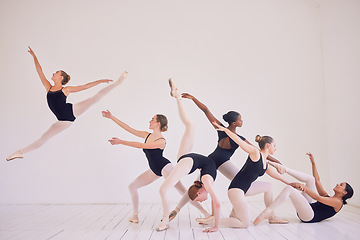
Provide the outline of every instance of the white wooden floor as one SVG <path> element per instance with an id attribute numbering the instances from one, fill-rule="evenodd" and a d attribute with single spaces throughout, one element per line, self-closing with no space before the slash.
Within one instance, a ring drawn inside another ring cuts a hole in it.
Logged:
<path id="1" fill-rule="evenodd" d="M 290 219 L 290 223 L 285 225 L 270 225 L 265 221 L 256 227 L 252 225 L 247 229 L 238 229 L 222 228 L 216 233 L 202 233 L 203 227 L 195 222 L 195 218 L 200 216 L 199 212 L 191 206 L 186 206 L 170 224 L 170 229 L 163 232 L 158 232 L 154 229 L 158 224 L 161 218 L 161 204 L 141 204 L 140 222 L 136 224 L 128 222 L 128 218 L 132 212 L 131 204 L 106 205 L 0 205 L 0 239 L 18 239 L 35 240 L 48 239 L 54 240 L 61 239 L 71 240 L 76 239 L 152 239 L 182 239 L 186 240 L 197 239 L 240 239 L 244 240 L 291 239 L 302 239 L 311 240 L 332 239 L 337 240 L 360 239 L 360 209 L 350 206 L 346 206 L 334 218 L 320 223 L 308 224 L 300 223 L 290 202 L 277 211 L 277 215 Z M 263 202 L 250 201 L 251 215 L 252 221 L 263 209 Z M 221 212 L 223 216 L 228 216 L 230 209 L 230 203 L 223 203 Z"/>

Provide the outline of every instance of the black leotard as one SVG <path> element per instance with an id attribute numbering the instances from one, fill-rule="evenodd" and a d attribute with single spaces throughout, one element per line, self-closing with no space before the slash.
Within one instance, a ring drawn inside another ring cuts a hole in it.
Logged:
<path id="1" fill-rule="evenodd" d="M 311 203 L 310 205 L 312 208 L 314 212 L 314 216 L 312 220 L 308 221 L 305 221 L 301 220 L 299 216 L 298 216 L 301 221 L 307 223 L 313 223 L 322 221 L 333 216 L 337 213 L 334 208 L 330 206 L 317 201 L 318 202 Z"/>
<path id="2" fill-rule="evenodd" d="M 161 172 L 164 166 L 171 162 L 163 156 L 163 149 L 157 148 L 155 149 L 143 149 L 143 151 L 145 154 L 148 160 L 148 163 L 151 170 L 158 176 L 162 176 Z M 145 140 L 145 144 L 147 140 L 151 133 L 149 133 Z M 164 139 L 165 138 L 160 138 L 155 140 L 156 141 L 160 139 Z"/>
<path id="3" fill-rule="evenodd" d="M 233 180 L 232 180 L 228 189 L 237 188 L 241 189 L 246 193 L 250 187 L 252 183 L 253 182 L 260 176 L 261 176 L 266 172 L 268 165 L 269 164 L 266 164 L 266 168 L 264 170 L 263 165 L 262 155 L 260 153 L 260 159 L 254 163 L 251 159 L 249 155 L 247 159 L 241 170 L 237 173 Z"/>
<path id="4" fill-rule="evenodd" d="M 235 151 L 239 146 L 239 145 L 230 138 L 225 132 L 221 131 L 217 131 L 218 133 L 218 144 L 215 150 L 209 155 L 207 156 L 209 157 L 215 162 L 216 168 L 217 169 L 225 162 L 229 160 L 232 155 L 233 155 Z M 229 149 L 221 148 L 219 145 L 220 142 L 223 138 L 227 138 L 225 137 L 229 138 L 231 148 Z M 242 136 L 238 135 L 242 140 L 246 140 L 247 139 Z M 224 127 L 222 124 L 220 125 Z"/>
<path id="5" fill-rule="evenodd" d="M 202 176 L 208 174 L 215 180 L 216 179 L 216 175 L 217 173 L 215 163 L 208 157 L 195 153 L 190 153 L 184 155 L 179 158 L 178 162 L 182 159 L 186 157 L 188 157 L 192 158 L 193 162 L 193 164 L 192 168 L 188 174 L 190 174 L 196 170 L 196 169 L 200 169 L 200 180 Z"/>
<path id="6" fill-rule="evenodd" d="M 47 94 L 47 99 L 48 105 L 50 109 L 55 115 L 59 121 L 69 121 L 73 122 L 76 119 L 73 113 L 73 108 L 71 103 L 66 103 L 66 97 L 61 88 L 60 90 L 56 91 L 53 92 L 49 90 Z"/>

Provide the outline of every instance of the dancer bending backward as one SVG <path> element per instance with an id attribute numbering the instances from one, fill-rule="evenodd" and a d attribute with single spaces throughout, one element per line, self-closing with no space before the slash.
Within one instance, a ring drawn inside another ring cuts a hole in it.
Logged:
<path id="1" fill-rule="evenodd" d="M 194 200 L 202 202 L 207 199 L 207 193 L 210 194 L 212 202 L 212 213 L 215 217 L 215 227 L 205 229 L 204 232 L 213 232 L 218 230 L 220 211 L 220 202 L 213 189 L 213 184 L 216 177 L 216 168 L 215 163 L 205 156 L 194 153 L 190 153 L 192 149 L 194 138 L 194 125 L 188 117 L 183 105 L 180 92 L 176 86 L 172 79 L 169 80 L 171 91 L 171 95 L 176 99 L 180 118 L 185 126 L 185 131 L 179 148 L 178 157 L 178 162 L 168 177 L 160 187 L 160 193 L 162 201 L 163 213 L 162 221 L 156 230 L 160 231 L 169 228 L 169 220 L 168 216 L 170 211 L 169 206 L 168 193 L 171 187 L 172 187 L 184 176 L 193 172 L 197 169 L 200 169 L 200 180 L 203 186 L 202 190 Z"/>
<path id="2" fill-rule="evenodd" d="M 208 157 L 214 161 L 217 169 L 227 178 L 231 181 L 240 170 L 229 160 L 239 146 L 236 142 L 229 138 L 225 132 L 221 131 L 217 131 L 218 137 L 218 144 L 216 148 Z M 264 200 L 266 207 L 272 202 L 273 196 L 273 192 L 272 184 L 268 182 L 257 181 L 252 184 L 252 188 L 247 192 L 246 196 L 252 196 L 260 193 L 264 193 Z M 227 129 L 235 134 L 236 134 L 236 127 L 242 127 L 243 121 L 240 113 L 234 111 L 230 111 L 223 115 L 223 119 L 228 123 Z M 191 99 L 196 104 L 199 109 L 203 111 L 205 115 L 213 126 L 216 127 L 211 123 L 215 122 L 219 125 L 224 126 L 218 119 L 216 119 L 207 106 L 191 95 L 187 93 L 182 93 L 183 98 Z M 169 221 L 173 220 L 183 206 L 185 206 L 190 200 L 188 194 L 185 194 L 176 207 L 169 215 Z M 279 223 L 284 221 L 277 218 L 273 217 L 268 220 L 272 223 Z M 281 163 L 270 155 L 266 159 L 274 162 Z M 242 140 L 251 145 L 253 145 L 242 136 L 238 135 Z M 207 218 L 211 216 L 204 216 Z"/>
<path id="3" fill-rule="evenodd" d="M 353 189 L 349 184 L 345 182 L 337 184 L 333 189 L 334 195 L 330 197 L 324 189 L 320 181 L 320 179 L 314 159 L 313 155 L 311 153 L 307 153 L 310 159 L 312 167 L 312 172 L 313 176 L 282 166 L 275 164 L 274 165 L 278 170 L 280 172 L 285 172 L 294 177 L 298 180 L 306 184 L 295 183 L 291 183 L 290 186 L 286 186 L 272 204 L 268 207 L 254 220 L 254 225 L 258 224 L 263 220 L 268 218 L 270 213 L 280 206 L 287 198 L 290 198 L 296 210 L 298 218 L 303 222 L 308 223 L 318 222 L 330 218 L 340 211 L 343 205 L 346 204 L 346 200 L 352 197 L 353 193 Z M 313 198 L 316 202 L 312 203 Z M 303 191 L 301 193 L 297 190 Z"/>
<path id="4" fill-rule="evenodd" d="M 150 169 L 139 175 L 129 186 L 129 190 L 131 195 L 133 207 L 133 214 L 129 220 L 130 222 L 137 223 L 139 222 L 138 213 L 139 198 L 137 189 L 150 184 L 162 176 L 166 179 L 169 175 L 173 168 L 173 166 L 171 162 L 163 156 L 163 153 L 166 143 L 165 139 L 161 133 L 166 131 L 168 127 L 168 122 L 166 116 L 159 114 L 156 115 L 151 119 L 149 127 L 153 132 L 142 131 L 136 130 L 132 128 L 112 115 L 109 110 L 101 112 L 103 116 L 112 120 L 126 131 L 138 137 L 145 139 L 144 143 L 127 141 L 116 138 L 112 138 L 109 142 L 113 145 L 121 144 L 124 145 L 142 149 L 147 157 Z M 180 181 L 174 186 L 181 195 L 186 194 L 186 189 Z M 208 214 L 206 210 L 198 203 L 194 201 L 193 205 L 205 214 Z"/>
<path id="5" fill-rule="evenodd" d="M 273 168 L 269 168 L 266 159 L 270 154 L 274 154 L 276 150 L 276 146 L 274 140 L 268 136 L 261 137 L 257 135 L 255 140 L 259 143 L 260 150 L 254 146 L 248 144 L 239 137 L 236 134 L 214 122 L 213 124 L 221 131 L 223 131 L 240 146 L 243 150 L 249 154 L 249 155 L 244 165 L 231 182 L 228 191 L 228 197 L 233 206 L 233 210 L 229 218 L 223 218 L 219 221 L 221 226 L 240 228 L 247 228 L 250 224 L 250 213 L 248 204 L 245 197 L 256 185 L 253 184 L 255 180 L 266 172 L 268 175 L 289 185 L 289 182 Z M 201 223 L 209 224 L 214 221 L 211 219 L 197 219 Z M 287 221 L 279 219 L 281 220 L 276 220 L 276 223 L 287 223 Z M 274 216 L 274 212 L 270 212 L 270 217 Z"/>
<path id="6" fill-rule="evenodd" d="M 78 86 L 72 86 L 62 87 L 69 82 L 70 76 L 62 70 L 59 70 L 53 74 L 52 79 L 55 85 L 53 85 L 46 79 L 38 60 L 30 46 L 28 51 L 33 57 L 36 69 L 42 83 L 47 93 L 47 100 L 49 108 L 54 114 L 58 120 L 36 141 L 24 148 L 17 151 L 6 159 L 9 161 L 18 158 L 23 158 L 24 154 L 40 147 L 48 141 L 52 137 L 58 134 L 72 125 L 76 118 L 86 111 L 90 107 L 97 102 L 114 88 L 120 84 L 127 76 L 127 72 L 125 72 L 119 77 L 118 81 L 100 90 L 97 94 L 90 98 L 75 104 L 66 103 L 67 96 L 71 93 L 79 92 L 90 88 L 102 83 L 108 83 L 113 81 L 107 79 L 99 80 Z"/>

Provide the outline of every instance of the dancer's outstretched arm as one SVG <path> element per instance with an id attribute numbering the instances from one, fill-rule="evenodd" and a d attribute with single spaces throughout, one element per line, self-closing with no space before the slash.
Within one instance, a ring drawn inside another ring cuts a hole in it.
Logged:
<path id="1" fill-rule="evenodd" d="M 145 139 L 149 133 L 150 132 L 144 131 L 140 131 L 132 128 L 128 125 L 123 122 L 114 116 L 113 116 L 109 110 L 105 110 L 107 111 L 102 111 L 102 116 L 108 118 L 112 120 L 118 125 L 128 132 L 138 137 L 144 138 Z"/>
<path id="2" fill-rule="evenodd" d="M 90 88 L 94 87 L 102 83 L 109 83 L 113 81 L 114 80 L 106 79 L 102 79 L 100 80 L 99 80 L 87 83 L 87 84 L 76 86 L 68 86 L 63 88 L 63 91 L 65 95 L 67 95 L 71 93 L 83 91 Z"/>
<path id="3" fill-rule="evenodd" d="M 221 122 L 217 119 L 214 116 L 211 112 L 206 105 L 201 102 L 196 98 L 190 94 L 186 93 L 183 93 L 182 96 L 184 98 L 191 99 L 197 106 L 201 110 L 202 110 L 212 125 L 216 128 L 213 124 L 213 122 L 215 122 L 220 125 L 221 125 Z"/>
<path id="4" fill-rule="evenodd" d="M 283 182 L 284 183 L 288 185 L 290 184 L 290 181 L 288 180 L 281 174 L 273 168 L 272 167 L 268 167 L 266 171 L 267 174 L 271 177 L 278 180 Z M 271 165 L 272 165 L 269 161 L 268 163 Z"/>
<path id="5" fill-rule="evenodd" d="M 259 159 L 260 157 L 260 153 L 259 149 L 254 146 L 247 143 L 239 137 L 239 136 L 228 129 L 224 127 L 215 122 L 213 122 L 214 125 L 219 131 L 223 131 L 235 142 L 246 152 L 249 154 L 251 159 Z"/>
<path id="6" fill-rule="evenodd" d="M 327 192 L 324 189 L 321 183 L 319 174 L 318 173 L 317 169 L 313 155 L 309 152 L 310 153 L 305 153 L 309 156 L 312 166 L 312 170 L 313 176 L 315 179 L 315 184 L 318 192 L 320 196 L 328 196 Z"/>
<path id="7" fill-rule="evenodd" d="M 205 189 L 207 190 L 211 197 L 212 203 L 212 207 L 213 211 L 212 214 L 215 218 L 215 226 L 211 228 L 206 229 L 202 232 L 214 232 L 218 231 L 220 221 L 220 217 L 221 205 L 219 200 L 213 188 L 214 179 L 209 175 L 205 175 L 203 176 L 202 176 L 201 180 L 204 185 Z"/>
<path id="8" fill-rule="evenodd" d="M 126 146 L 130 146 L 136 148 L 147 149 L 151 149 L 164 148 L 165 144 L 165 140 L 163 139 L 159 139 L 158 141 L 152 142 L 148 142 L 144 143 L 128 141 L 113 137 L 112 139 L 108 140 L 112 145 L 116 145 L 121 144 Z"/>
<path id="9" fill-rule="evenodd" d="M 35 54 L 31 48 L 29 47 L 28 46 L 28 51 L 32 56 L 33 57 L 36 69 L 37 72 L 44 87 L 45 87 L 47 93 L 50 90 L 51 86 L 50 82 L 47 80 L 42 70 L 42 68 Z"/>

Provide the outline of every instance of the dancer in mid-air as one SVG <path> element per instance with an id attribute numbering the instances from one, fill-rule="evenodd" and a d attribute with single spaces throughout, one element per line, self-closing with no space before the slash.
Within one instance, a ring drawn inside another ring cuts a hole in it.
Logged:
<path id="1" fill-rule="evenodd" d="M 292 176 L 298 180 L 306 184 L 296 183 L 291 183 L 290 186 L 286 186 L 272 204 L 265 209 L 254 221 L 254 225 L 258 224 L 263 220 L 269 218 L 271 213 L 289 198 L 294 205 L 298 218 L 303 222 L 307 223 L 320 222 L 333 216 L 340 211 L 343 205 L 347 203 L 346 200 L 352 197 L 354 192 L 352 188 L 348 183 L 344 182 L 338 184 L 333 188 L 334 194 L 333 196 L 329 196 L 322 186 L 315 162 L 313 155 L 311 153 L 307 153 L 310 159 L 312 167 L 312 172 L 313 176 L 291 169 L 281 165 L 273 164 L 278 170 L 281 173 L 286 173 Z M 314 199 L 317 202 L 311 203 Z"/>
<path id="2" fill-rule="evenodd" d="M 227 178 L 231 181 L 239 171 L 239 168 L 234 165 L 231 161 L 229 161 L 239 145 L 233 140 L 223 131 L 217 131 L 218 137 L 218 143 L 216 148 L 208 157 L 214 161 L 217 169 Z M 273 199 L 273 189 L 271 183 L 262 181 L 255 181 L 245 196 L 251 196 L 264 193 L 264 198 L 265 206 L 269 206 Z M 227 129 L 237 135 L 248 144 L 253 145 L 243 137 L 236 133 L 236 129 L 242 127 L 243 123 L 241 114 L 235 111 L 230 111 L 223 115 L 223 119 L 228 123 Z M 215 117 L 207 106 L 192 95 L 188 93 L 183 93 L 181 97 L 192 100 L 196 105 L 205 115 L 215 129 L 217 128 L 211 123 L 215 122 L 224 127 L 224 125 Z M 173 220 L 179 211 L 190 201 L 189 194 L 185 194 L 179 202 L 175 209 L 169 214 L 169 221 Z M 274 216 L 273 215 L 269 220 L 270 223 L 283 223 L 288 221 Z M 281 163 L 269 154 L 267 160 L 279 163 Z M 212 216 L 205 217 L 205 219 Z"/>
<path id="3" fill-rule="evenodd" d="M 5 159 L 8 161 L 18 158 L 23 158 L 25 154 L 40 147 L 48 141 L 52 137 L 67 129 L 75 120 L 78 117 L 94 104 L 122 82 L 127 76 L 127 72 L 122 73 L 122 74 L 116 82 L 102 89 L 95 95 L 85 100 L 75 104 L 67 103 L 66 99 L 69 94 L 82 91 L 93 87 L 99 84 L 112 82 L 112 80 L 104 79 L 91 82 L 78 86 L 71 86 L 63 87 L 70 81 L 70 76 L 62 70 L 56 71 L 51 78 L 54 83 L 53 85 L 46 79 L 39 62 L 33 50 L 29 46 L 28 52 L 32 55 L 35 64 L 36 70 L 45 89 L 47 94 L 47 101 L 50 109 L 56 117 L 58 121 L 53 124 L 40 138 L 28 146 L 17 151 L 7 158 Z"/>
<path id="4" fill-rule="evenodd" d="M 169 190 L 182 178 L 200 168 L 200 178 L 202 189 L 196 196 L 195 201 L 199 201 L 201 202 L 207 199 L 207 194 L 210 194 L 212 202 L 212 214 L 215 219 L 215 226 L 204 230 L 204 232 L 213 232 L 218 230 L 220 214 L 220 203 L 218 198 L 214 191 L 213 184 L 216 177 L 216 167 L 214 161 L 205 156 L 191 152 L 194 140 L 194 125 L 187 115 L 187 113 L 183 105 L 180 92 L 172 79 L 170 79 L 169 82 L 171 89 L 171 95 L 176 98 L 179 116 L 185 126 L 185 130 L 182 138 L 177 157 L 178 157 L 178 162 L 168 177 L 160 187 L 160 193 L 162 201 L 163 213 L 162 221 L 157 228 L 158 231 L 166 230 L 169 226 L 169 212 L 170 214 L 168 195 Z"/>
<path id="5" fill-rule="evenodd" d="M 111 114 L 109 110 L 101 112 L 103 116 L 112 120 L 126 131 L 138 137 L 145 139 L 144 143 L 126 141 L 115 137 L 108 141 L 113 145 L 120 144 L 137 148 L 143 149 L 144 152 L 147 158 L 150 169 L 139 175 L 129 186 L 133 207 L 133 214 L 129 219 L 130 222 L 137 223 L 139 222 L 138 214 L 139 210 L 139 200 L 138 189 L 150 184 L 162 176 L 166 179 L 169 175 L 173 168 L 173 164 L 163 156 L 163 153 L 166 143 L 165 139 L 161 133 L 166 131 L 168 127 L 167 117 L 161 114 L 156 114 L 150 121 L 149 129 L 151 129 L 152 133 L 145 131 L 140 131 L 133 128 L 123 122 Z M 175 184 L 176 190 L 182 195 L 186 194 L 186 189 L 180 181 Z M 193 205 L 200 210 L 203 214 L 207 216 L 209 215 L 199 202 L 192 202 Z"/>

